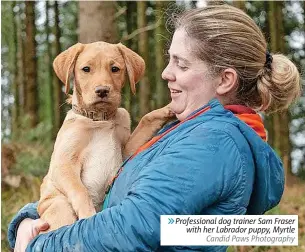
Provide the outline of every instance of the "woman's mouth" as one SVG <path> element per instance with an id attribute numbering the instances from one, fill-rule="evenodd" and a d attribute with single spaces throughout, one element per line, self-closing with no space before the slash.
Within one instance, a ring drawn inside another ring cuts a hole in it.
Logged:
<path id="1" fill-rule="evenodd" d="M 174 89 L 170 89 L 170 93 L 173 94 L 181 93 L 182 91 Z"/>

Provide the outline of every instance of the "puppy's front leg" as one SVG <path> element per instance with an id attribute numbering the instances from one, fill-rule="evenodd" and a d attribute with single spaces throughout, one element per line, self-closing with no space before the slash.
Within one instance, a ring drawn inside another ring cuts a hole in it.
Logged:
<path id="1" fill-rule="evenodd" d="M 59 186 L 59 190 L 67 197 L 79 219 L 87 218 L 90 217 L 96 213 L 92 200 L 88 193 L 87 188 L 83 184 L 81 180 L 81 164 L 65 164 L 55 170 L 52 174 L 53 179 L 56 179 L 56 185 Z"/>
<path id="2" fill-rule="evenodd" d="M 165 107 L 155 110 L 143 116 L 138 125 L 131 135 L 125 146 L 123 153 L 124 159 L 132 154 L 140 147 L 152 138 L 156 132 L 162 128 L 164 124 L 174 117 L 174 113 L 170 110 L 169 106 L 165 106 Z"/>

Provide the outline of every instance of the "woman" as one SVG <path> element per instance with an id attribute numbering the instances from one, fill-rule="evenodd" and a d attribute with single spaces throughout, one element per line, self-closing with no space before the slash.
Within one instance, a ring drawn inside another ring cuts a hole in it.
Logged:
<path id="1" fill-rule="evenodd" d="M 109 193 L 104 205 L 104 210 L 89 219 L 81 220 L 73 225 L 36 237 L 38 231 L 47 228 L 47 224 L 38 219 L 36 204 L 28 204 L 16 215 L 9 228 L 10 245 L 20 252 L 29 244 L 27 251 L 177 251 L 195 249 L 206 251 L 225 251 L 227 247 L 160 247 L 160 215 L 173 214 L 217 214 L 222 215 L 261 214 L 278 204 L 282 195 L 284 182 L 283 168 L 281 162 L 266 141 L 266 136 L 262 121 L 255 111 L 273 111 L 287 108 L 300 94 L 299 74 L 293 63 L 283 55 L 268 53 L 266 42 L 260 30 L 249 16 L 234 7 L 222 5 L 187 11 L 175 20 L 175 31 L 169 51 L 170 61 L 162 75 L 163 80 L 167 80 L 172 99 L 170 106 L 178 120 L 160 131 L 157 138 L 124 164 L 122 170 Z"/>

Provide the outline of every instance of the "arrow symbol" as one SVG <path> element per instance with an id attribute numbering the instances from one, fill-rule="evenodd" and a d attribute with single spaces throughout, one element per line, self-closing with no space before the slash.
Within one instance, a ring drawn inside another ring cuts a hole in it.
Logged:
<path id="1" fill-rule="evenodd" d="M 174 219 L 172 218 L 168 218 L 169 221 L 168 224 L 173 224 L 174 223 Z"/>

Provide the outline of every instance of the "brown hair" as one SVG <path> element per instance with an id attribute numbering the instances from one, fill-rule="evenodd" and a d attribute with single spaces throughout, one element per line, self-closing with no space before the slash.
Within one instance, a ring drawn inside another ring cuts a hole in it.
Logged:
<path id="1" fill-rule="evenodd" d="M 286 109 L 294 100 L 300 96 L 301 91 L 300 78 L 299 73 L 295 65 L 285 56 L 281 54 L 272 54 L 272 63 L 266 64 L 267 43 L 260 29 L 249 16 L 239 9 L 228 5 L 216 5 L 186 11 L 174 18 L 175 29 L 184 29 L 190 38 L 194 41 L 193 45 L 196 55 L 210 65 L 212 72 L 218 73 L 227 68 L 234 68 L 238 75 L 238 85 L 234 102 L 246 105 L 259 111 L 273 112 L 277 110 Z"/>

